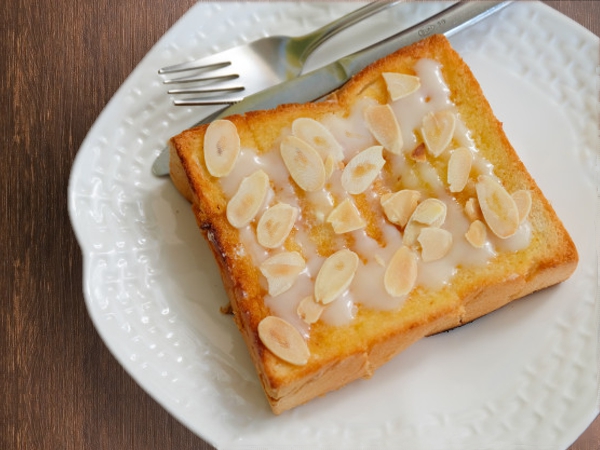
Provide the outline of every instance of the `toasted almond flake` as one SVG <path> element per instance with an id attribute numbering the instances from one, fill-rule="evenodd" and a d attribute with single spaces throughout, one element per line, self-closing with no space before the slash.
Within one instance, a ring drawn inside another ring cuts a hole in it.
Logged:
<path id="1" fill-rule="evenodd" d="M 380 202 L 386 218 L 392 223 L 404 228 L 416 208 L 421 195 L 419 191 L 414 190 L 404 189 L 395 193 L 385 194 L 381 197 Z"/>
<path id="2" fill-rule="evenodd" d="M 385 163 L 382 153 L 383 147 L 379 146 L 373 146 L 362 151 L 351 159 L 342 172 L 341 181 L 343 187 L 349 194 L 359 194 L 365 191 L 378 175 Z"/>
<path id="3" fill-rule="evenodd" d="M 327 304 L 331 302 L 341 295 L 349 286 L 353 279 L 358 267 L 359 260 L 357 255 L 349 249 L 342 249 L 333 254 L 326 259 L 320 269 L 316 277 L 314 294 L 315 300 L 323 304 Z"/>
<path id="4" fill-rule="evenodd" d="M 408 294 L 413 288 L 416 282 L 417 276 L 417 261 L 416 254 L 406 246 L 403 246 L 396 251 L 389 263 L 384 275 L 384 285 L 387 292 L 394 297 L 401 297 Z"/>
<path id="5" fill-rule="evenodd" d="M 414 161 L 421 162 L 425 162 L 427 159 L 426 152 L 426 148 L 424 143 L 421 143 L 418 145 L 411 151 L 410 156 Z"/>
<path id="6" fill-rule="evenodd" d="M 292 206 L 286 203 L 279 203 L 270 207 L 261 217 L 258 222 L 256 231 L 258 242 L 263 246 L 267 248 L 275 248 L 281 246 L 284 242 L 292 229 L 298 215 L 298 208 Z"/>
<path id="7" fill-rule="evenodd" d="M 473 247 L 478 248 L 482 248 L 485 244 L 487 237 L 487 233 L 485 224 L 479 220 L 475 220 L 470 224 L 469 228 L 465 234 L 466 239 Z"/>
<path id="8" fill-rule="evenodd" d="M 382 75 L 386 84 L 388 93 L 392 101 L 394 101 L 407 96 L 416 91 L 420 88 L 420 80 L 417 76 L 392 72 L 384 72 Z"/>
<path id="9" fill-rule="evenodd" d="M 447 207 L 443 201 L 435 198 L 428 198 L 422 202 L 417 206 L 410 219 L 410 220 L 433 227 L 440 227 L 444 222 L 446 217 Z"/>
<path id="10" fill-rule="evenodd" d="M 470 197 L 467 201 L 465 205 L 465 213 L 468 219 L 472 221 L 479 220 L 483 219 L 483 216 L 477 200 L 475 197 Z"/>
<path id="11" fill-rule="evenodd" d="M 422 125 L 422 132 L 424 141 L 429 152 L 436 157 L 443 153 L 450 143 L 453 136 L 456 123 L 456 117 L 454 113 L 446 110 L 427 113 L 425 116 Z"/>
<path id="12" fill-rule="evenodd" d="M 325 307 L 321 304 L 316 302 L 313 295 L 310 295 L 301 300 L 297 308 L 297 313 L 304 322 L 308 324 L 312 324 L 318 321 Z"/>
<path id="13" fill-rule="evenodd" d="M 452 151 L 448 164 L 447 177 L 450 192 L 461 192 L 465 187 L 469 178 L 472 165 L 473 157 L 471 150 L 465 147 L 460 147 Z"/>
<path id="14" fill-rule="evenodd" d="M 292 287 L 300 273 L 305 269 L 306 265 L 304 258 L 297 252 L 294 251 L 290 252 L 282 252 L 274 255 L 263 262 L 259 267 L 261 272 L 267 280 L 269 295 L 275 297 L 283 293 Z"/>
<path id="15" fill-rule="evenodd" d="M 304 339 L 298 330 L 288 322 L 276 316 L 267 316 L 258 324 L 258 334 L 261 341 L 265 346 L 269 350 L 277 357 L 291 364 L 299 366 L 305 365 L 310 357 L 310 351 Z"/>
<path id="16" fill-rule="evenodd" d="M 327 155 L 324 161 L 325 175 L 325 181 L 329 180 L 335 169 L 336 165 L 336 163 L 333 156 L 331 155 Z"/>
<path id="17" fill-rule="evenodd" d="M 367 127 L 378 142 L 387 150 L 394 154 L 402 154 L 403 139 L 399 125 L 395 115 L 391 107 L 387 104 L 384 105 L 372 105 L 365 108 L 364 115 Z"/>
<path id="18" fill-rule="evenodd" d="M 359 211 L 352 201 L 347 198 L 333 209 L 327 218 L 327 222 L 331 224 L 336 234 L 341 234 L 363 228 L 366 226 L 366 222 L 361 216 Z"/>
<path id="19" fill-rule="evenodd" d="M 434 228 L 429 227 L 422 229 L 417 239 L 421 247 L 421 257 L 424 262 L 429 262 L 441 259 L 448 254 L 452 246 L 453 240 L 452 234 L 447 230 L 440 228 Z"/>
<path id="20" fill-rule="evenodd" d="M 228 175 L 232 170 L 240 152 L 240 139 L 235 124 L 227 120 L 217 120 L 209 124 L 206 131 L 204 139 L 204 153 L 205 163 L 210 174 L 216 177 L 222 177 Z"/>
<path id="21" fill-rule="evenodd" d="M 417 239 L 420 233 L 426 226 L 415 221 L 410 219 L 404 229 L 402 237 L 402 241 L 403 245 L 411 247 L 417 243 Z"/>
<path id="22" fill-rule="evenodd" d="M 487 175 L 480 176 L 476 185 L 477 198 L 486 223 L 492 232 L 497 236 L 503 239 L 510 237 L 516 233 L 520 224 L 518 207 L 512 197 L 499 182 Z"/>
<path id="23" fill-rule="evenodd" d="M 284 162 L 292 178 L 298 185 L 302 189 L 308 192 L 313 192 L 319 190 L 325 185 L 326 174 L 323 160 L 317 151 L 304 141 L 290 134 L 283 139 L 280 148 L 280 152 Z"/>
<path id="24" fill-rule="evenodd" d="M 269 180 L 268 176 L 263 170 L 259 169 L 241 181 L 237 191 L 227 204 L 226 212 L 226 216 L 230 224 L 236 228 L 240 228 L 246 226 L 255 217 L 263 203 L 269 186 Z"/>
<path id="25" fill-rule="evenodd" d="M 519 214 L 519 220 L 521 224 L 528 216 L 530 212 L 532 204 L 532 198 L 530 190 L 518 190 L 513 193 L 512 197 L 517 207 Z"/>
<path id="26" fill-rule="evenodd" d="M 333 157 L 335 162 L 341 161 L 344 157 L 343 148 L 328 129 L 319 122 L 311 118 L 297 118 L 292 124 L 292 134 L 300 139 L 304 141 L 318 152 L 324 161 L 329 156 Z"/>
<path id="27" fill-rule="evenodd" d="M 375 254 L 374 257 L 375 262 L 382 267 L 385 267 L 386 265 L 385 261 L 381 255 L 377 254 Z"/>

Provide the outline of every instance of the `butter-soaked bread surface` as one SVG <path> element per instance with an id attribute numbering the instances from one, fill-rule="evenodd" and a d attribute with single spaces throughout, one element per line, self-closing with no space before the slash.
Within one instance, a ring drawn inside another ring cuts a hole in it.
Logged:
<path id="1" fill-rule="evenodd" d="M 171 139 L 171 177 L 182 194 L 191 202 L 201 231 L 209 243 L 218 264 L 236 322 L 247 345 L 273 412 L 280 413 L 359 378 L 372 376 L 374 370 L 420 338 L 467 323 L 525 295 L 567 279 L 577 266 L 578 254 L 566 230 L 509 143 L 471 71 L 443 36 L 433 36 L 375 62 L 322 102 L 281 106 L 273 110 L 250 112 L 187 130 Z"/>

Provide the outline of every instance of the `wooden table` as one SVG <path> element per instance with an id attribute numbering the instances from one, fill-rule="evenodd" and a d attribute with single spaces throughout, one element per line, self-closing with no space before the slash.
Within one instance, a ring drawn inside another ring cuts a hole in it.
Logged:
<path id="1" fill-rule="evenodd" d="M 111 355 L 97 334 L 87 314 L 82 292 L 82 258 L 68 219 L 67 206 L 67 187 L 69 174 L 76 152 L 99 113 L 127 76 L 151 47 L 195 1 L 191 0 L 114 1 L 104 0 L 60 0 L 46 1 L 4 0 L 0 19 L 1 76 L 0 129 L 4 170 L 0 186 L 1 221 L 0 248 L 3 252 L 0 283 L 5 293 L 0 313 L 0 365 L 1 383 L 0 449 L 157 449 L 166 450 L 207 449 L 211 447 L 175 420 L 137 385 Z M 600 35 L 600 2 L 550 1 L 551 6 Z M 575 450 L 600 450 L 600 418 L 596 420 L 570 449 Z"/>

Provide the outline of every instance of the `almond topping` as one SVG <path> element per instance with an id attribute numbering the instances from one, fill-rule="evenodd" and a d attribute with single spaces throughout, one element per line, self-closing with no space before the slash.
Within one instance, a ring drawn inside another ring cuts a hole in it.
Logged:
<path id="1" fill-rule="evenodd" d="M 258 242 L 263 246 L 267 248 L 275 248 L 281 246 L 284 242 L 289 234 L 295 222 L 298 215 L 298 209 L 286 203 L 278 203 L 267 210 L 261 217 L 258 222 L 256 231 Z"/>
<path id="2" fill-rule="evenodd" d="M 520 190 L 516 191 L 512 194 L 513 201 L 514 200 L 518 210 L 519 214 L 519 220 L 521 224 L 528 216 L 531 209 L 532 203 L 532 198 L 530 190 Z"/>
<path id="3" fill-rule="evenodd" d="M 440 155 L 447 148 L 451 141 L 453 136 L 456 123 L 456 116 L 450 111 L 446 110 L 444 111 L 430 112 L 424 117 L 423 121 L 422 130 L 423 138 L 428 149 L 431 154 L 436 157 Z"/>
<path id="4" fill-rule="evenodd" d="M 349 286 L 353 279 L 358 267 L 359 260 L 357 255 L 349 249 L 342 249 L 333 254 L 326 259 L 318 272 L 315 283 L 315 299 L 322 304 L 327 304 L 331 302 L 341 295 Z"/>
<path id="5" fill-rule="evenodd" d="M 484 219 L 483 218 L 477 199 L 474 197 L 470 197 L 467 201 L 465 205 L 465 213 L 471 222 L 472 221 Z"/>
<path id="6" fill-rule="evenodd" d="M 450 192 L 461 192 L 466 186 L 472 166 L 473 156 L 471 150 L 463 146 L 452 151 L 448 164 L 447 179 Z"/>
<path id="7" fill-rule="evenodd" d="M 389 72 L 386 72 L 382 74 L 385 81 L 391 100 L 394 101 L 409 95 L 419 89 L 420 85 L 420 79 L 416 76 L 405 74 Z"/>
<path id="8" fill-rule="evenodd" d="M 487 237 L 487 233 L 485 224 L 479 220 L 475 220 L 470 224 L 469 228 L 465 234 L 466 239 L 473 247 L 478 248 L 482 248 L 485 244 Z"/>
<path id="9" fill-rule="evenodd" d="M 403 245 L 408 246 L 412 246 L 417 243 L 417 239 L 420 233 L 426 226 L 417 222 L 412 219 L 410 219 L 407 224 L 404 230 L 402 237 L 402 241 Z"/>
<path id="10" fill-rule="evenodd" d="M 350 199 L 346 199 L 333 209 L 327 218 L 327 222 L 331 223 L 336 234 L 341 234 L 363 228 L 366 224 L 365 220 L 361 217 L 360 213 L 354 204 Z"/>
<path id="11" fill-rule="evenodd" d="M 222 177 L 228 175 L 233 168 L 240 152 L 240 139 L 235 125 L 231 122 L 227 120 L 217 120 L 209 124 L 206 131 L 204 139 L 204 153 L 205 163 L 210 174 L 216 177 Z"/>
<path id="12" fill-rule="evenodd" d="M 265 260 L 260 266 L 260 270 L 267 280 L 269 295 L 275 297 L 283 293 L 292 287 L 300 273 L 305 269 L 306 265 L 305 261 L 301 255 L 297 252 L 285 252 L 279 253 Z"/>
<path id="13" fill-rule="evenodd" d="M 445 203 L 438 199 L 432 198 L 428 198 L 418 205 L 412 215 L 410 220 L 416 221 L 416 222 L 434 227 L 439 227 L 444 223 L 446 216 L 447 208 Z"/>
<path id="14" fill-rule="evenodd" d="M 277 357 L 291 364 L 300 366 L 306 364 L 310 356 L 310 352 L 306 343 L 299 331 L 292 325 L 286 321 L 276 316 L 267 316 L 258 324 L 258 334 L 260 339 L 267 349 L 271 351 Z"/>
<path id="15" fill-rule="evenodd" d="M 327 155 L 324 161 L 325 177 L 325 181 L 329 180 L 334 171 L 336 167 L 336 163 L 333 156 L 331 155 Z"/>
<path id="16" fill-rule="evenodd" d="M 255 217 L 263 203 L 269 186 L 269 180 L 268 176 L 264 171 L 259 169 L 241 181 L 237 191 L 227 204 L 226 215 L 229 222 L 233 227 L 240 228 L 246 226 Z"/>
<path id="17" fill-rule="evenodd" d="M 364 116 L 367 127 L 378 142 L 385 148 L 392 153 L 397 154 L 401 154 L 403 144 L 403 140 L 399 125 L 392 109 L 388 104 L 383 105 L 373 105 L 364 109 Z"/>
<path id="18" fill-rule="evenodd" d="M 392 223 L 400 226 L 401 227 L 405 227 L 418 204 L 421 195 L 419 191 L 405 189 L 395 193 L 385 194 L 381 197 L 380 202 L 387 219 Z"/>
<path id="19" fill-rule="evenodd" d="M 382 153 L 383 147 L 379 146 L 374 146 L 362 151 L 352 158 L 342 172 L 341 181 L 342 185 L 347 192 L 351 194 L 359 194 L 365 191 L 378 175 L 385 163 Z"/>
<path id="20" fill-rule="evenodd" d="M 415 253 L 406 246 L 403 246 L 395 252 L 386 269 L 384 277 L 384 285 L 387 292 L 394 297 L 401 297 L 408 294 L 413 288 L 417 278 L 417 259 Z"/>
<path id="21" fill-rule="evenodd" d="M 314 296 L 310 295 L 301 300 L 297 308 L 297 313 L 306 324 L 312 324 L 318 321 L 324 309 L 323 305 L 315 301 Z"/>
<path id="22" fill-rule="evenodd" d="M 515 202 L 502 185 L 489 176 L 483 175 L 480 176 L 476 185 L 476 189 L 478 201 L 485 220 L 488 226 L 495 235 L 503 239 L 510 237 L 516 233 L 520 224 L 518 207 Z"/>
<path id="23" fill-rule="evenodd" d="M 324 186 L 326 175 L 323 160 L 317 151 L 304 141 L 295 136 L 289 135 L 284 138 L 280 147 L 281 156 L 292 178 L 298 185 L 302 189 L 308 192 L 313 192 L 319 190 Z"/>
<path id="24" fill-rule="evenodd" d="M 330 154 L 334 159 L 337 163 L 344 158 L 343 148 L 327 128 L 319 122 L 310 118 L 297 118 L 292 124 L 292 134 L 305 142 L 318 152 L 324 161 Z"/>
<path id="25" fill-rule="evenodd" d="M 410 154 L 410 157 L 415 161 L 420 162 L 424 162 L 427 160 L 425 144 L 421 143 L 414 148 Z"/>
<path id="26" fill-rule="evenodd" d="M 429 227 L 424 229 L 419 233 L 418 241 L 421 246 L 421 257 L 424 262 L 428 262 L 438 260 L 446 256 L 452 246 L 453 240 L 452 234 L 447 230 L 439 228 L 433 228 Z"/>

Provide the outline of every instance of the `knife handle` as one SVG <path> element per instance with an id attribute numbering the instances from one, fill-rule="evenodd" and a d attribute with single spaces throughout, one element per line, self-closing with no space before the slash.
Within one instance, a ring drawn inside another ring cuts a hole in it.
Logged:
<path id="1" fill-rule="evenodd" d="M 342 58 L 337 62 L 348 76 L 352 76 L 373 62 L 403 47 L 407 46 L 434 34 L 443 34 L 448 37 L 465 28 L 481 20 L 508 5 L 512 1 L 460 1 L 431 17 L 426 19 L 411 27 L 402 31 L 364 49 Z"/>

